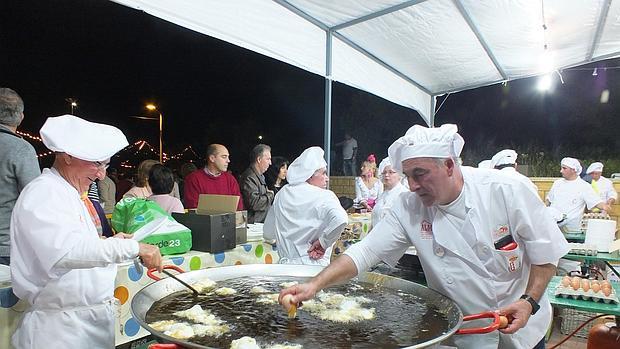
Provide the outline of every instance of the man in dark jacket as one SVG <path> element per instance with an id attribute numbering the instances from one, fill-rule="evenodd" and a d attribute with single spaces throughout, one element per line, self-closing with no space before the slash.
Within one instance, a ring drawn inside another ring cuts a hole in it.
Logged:
<path id="1" fill-rule="evenodd" d="M 271 149 L 268 145 L 262 144 L 258 144 L 253 149 L 251 153 L 251 164 L 240 176 L 241 189 L 243 198 L 244 205 L 248 212 L 248 223 L 261 223 L 265 220 L 267 213 L 274 199 L 274 192 L 268 189 L 263 175 L 271 164 Z"/>

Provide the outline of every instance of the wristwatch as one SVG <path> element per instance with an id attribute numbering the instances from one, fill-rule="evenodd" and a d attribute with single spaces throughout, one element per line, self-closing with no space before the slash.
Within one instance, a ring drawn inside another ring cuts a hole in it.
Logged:
<path id="1" fill-rule="evenodd" d="M 534 315 L 540 309 L 540 305 L 530 296 L 526 294 L 522 295 L 519 299 L 523 299 L 530 303 L 531 307 L 532 305 L 532 310 L 531 315 Z"/>

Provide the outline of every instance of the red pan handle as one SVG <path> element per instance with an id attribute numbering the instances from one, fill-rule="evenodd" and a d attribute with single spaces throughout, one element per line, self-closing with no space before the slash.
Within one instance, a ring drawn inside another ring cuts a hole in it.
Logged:
<path id="1" fill-rule="evenodd" d="M 148 346 L 148 349 L 181 349 L 181 347 L 176 344 L 173 343 L 169 344 L 155 343 L 157 344 L 152 344 Z"/>
<path id="2" fill-rule="evenodd" d="M 457 330 L 456 334 L 482 334 L 492 332 L 498 329 L 500 325 L 500 315 L 495 312 L 484 312 L 480 313 L 466 316 L 463 319 L 463 321 L 475 320 L 485 318 L 492 318 L 494 319 L 492 323 L 486 327 L 461 329 Z"/>
<path id="3" fill-rule="evenodd" d="M 154 274 L 154 272 L 157 272 L 157 268 L 152 268 L 147 271 L 147 275 L 152 279 L 156 281 L 158 281 L 162 279 Z M 181 268 L 175 265 L 165 265 L 164 264 L 163 269 L 172 269 L 180 273 L 184 273 L 184 270 Z"/>

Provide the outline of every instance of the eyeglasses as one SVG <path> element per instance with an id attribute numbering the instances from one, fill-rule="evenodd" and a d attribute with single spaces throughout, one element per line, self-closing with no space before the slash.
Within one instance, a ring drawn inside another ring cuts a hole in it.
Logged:
<path id="1" fill-rule="evenodd" d="M 109 166 L 109 163 L 105 163 L 100 161 L 95 161 L 91 163 L 96 166 L 96 167 L 102 170 L 107 170 Z"/>
<path id="2" fill-rule="evenodd" d="M 396 171 L 390 170 L 389 171 L 385 171 L 380 174 L 384 176 L 389 175 L 393 175 L 397 173 Z"/>

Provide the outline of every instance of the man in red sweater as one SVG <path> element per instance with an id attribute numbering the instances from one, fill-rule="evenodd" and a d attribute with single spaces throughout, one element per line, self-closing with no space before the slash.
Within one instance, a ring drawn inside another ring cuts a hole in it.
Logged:
<path id="1" fill-rule="evenodd" d="M 233 175 L 226 171 L 230 162 L 229 153 L 226 147 L 220 144 L 212 144 L 207 147 L 207 164 L 205 168 L 197 170 L 187 175 L 184 181 L 184 208 L 193 209 L 197 207 L 199 195 L 204 194 L 235 195 L 240 197 L 237 210 L 242 210 L 244 209 L 238 182 Z"/>

